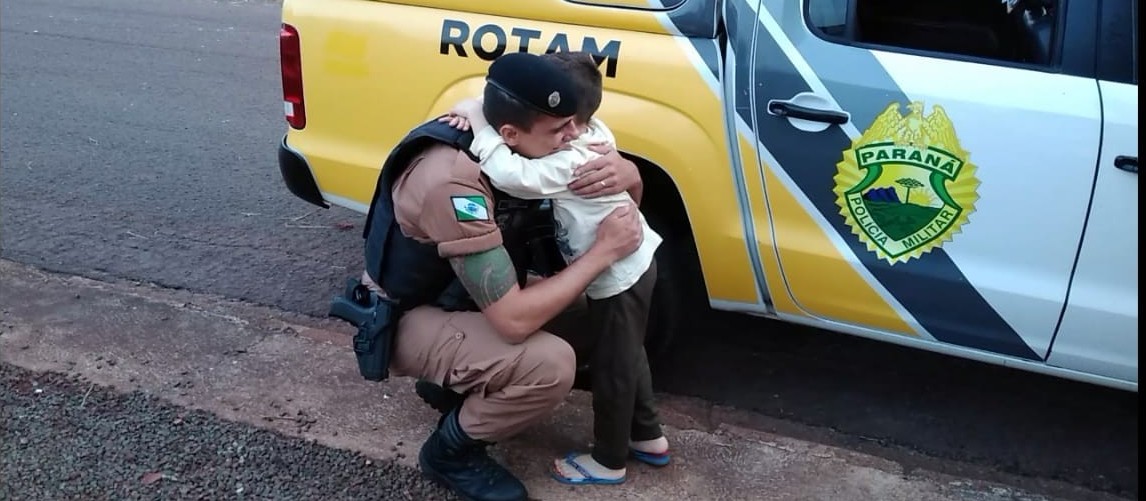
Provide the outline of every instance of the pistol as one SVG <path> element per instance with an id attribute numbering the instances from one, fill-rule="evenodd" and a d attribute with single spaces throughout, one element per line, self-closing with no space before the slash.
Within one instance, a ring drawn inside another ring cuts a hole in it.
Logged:
<path id="1" fill-rule="evenodd" d="M 360 374 L 366 379 L 372 381 L 382 381 L 387 379 L 394 328 L 392 315 L 393 309 L 389 301 L 380 297 L 360 282 L 359 278 L 350 278 L 342 294 L 333 298 L 330 308 L 329 315 L 346 321 L 359 328 L 353 339 L 353 347 L 357 360 Z"/>

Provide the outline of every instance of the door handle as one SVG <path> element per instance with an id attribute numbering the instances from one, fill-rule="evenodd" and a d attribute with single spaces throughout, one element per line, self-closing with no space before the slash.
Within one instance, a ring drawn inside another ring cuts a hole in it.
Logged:
<path id="1" fill-rule="evenodd" d="M 1138 160 L 1136 156 L 1126 156 L 1120 155 L 1115 157 L 1114 162 L 1114 166 L 1119 169 L 1132 173 L 1138 174 Z"/>
<path id="2" fill-rule="evenodd" d="M 849 114 L 839 111 L 814 108 L 797 104 L 790 101 L 775 100 L 768 102 L 768 112 L 774 115 L 827 123 L 840 125 L 848 122 L 849 118 Z"/>

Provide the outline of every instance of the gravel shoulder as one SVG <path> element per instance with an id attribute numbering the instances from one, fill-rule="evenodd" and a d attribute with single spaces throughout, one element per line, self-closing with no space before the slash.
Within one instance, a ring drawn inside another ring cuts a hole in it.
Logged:
<path id="1" fill-rule="evenodd" d="M 222 419 L 204 410 L 189 410 L 139 392 L 123 394 L 77 377 L 54 373 L 38 373 L 0 363 L 0 422 L 5 423 L 0 434 L 0 498 L 12 500 L 27 499 L 222 499 L 226 498 L 362 500 L 441 500 L 457 498 L 423 479 L 418 471 L 395 460 L 380 460 L 356 452 L 326 447 L 309 440 Z"/>

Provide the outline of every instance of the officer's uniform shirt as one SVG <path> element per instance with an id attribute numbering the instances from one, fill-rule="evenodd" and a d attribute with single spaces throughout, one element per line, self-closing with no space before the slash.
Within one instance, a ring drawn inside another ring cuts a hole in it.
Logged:
<path id="1" fill-rule="evenodd" d="M 393 194 L 395 217 L 404 234 L 419 241 L 436 243 L 440 257 L 447 258 L 476 253 L 496 248 L 502 244 L 502 235 L 493 217 L 493 199 L 491 186 L 481 177 L 480 167 L 463 152 L 444 145 L 429 147 L 413 160 L 409 169 L 403 173 L 394 185 Z"/>

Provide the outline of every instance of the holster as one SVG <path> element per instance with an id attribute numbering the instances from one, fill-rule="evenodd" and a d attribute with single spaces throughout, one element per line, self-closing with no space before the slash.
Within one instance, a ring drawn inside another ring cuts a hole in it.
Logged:
<path id="1" fill-rule="evenodd" d="M 390 300 L 381 297 L 362 284 L 358 278 L 350 278 L 342 295 L 333 298 L 329 314 L 346 321 L 357 327 L 357 332 L 353 338 L 352 343 L 361 376 L 370 381 L 383 381 L 388 379 L 394 336 L 400 311 Z"/>

